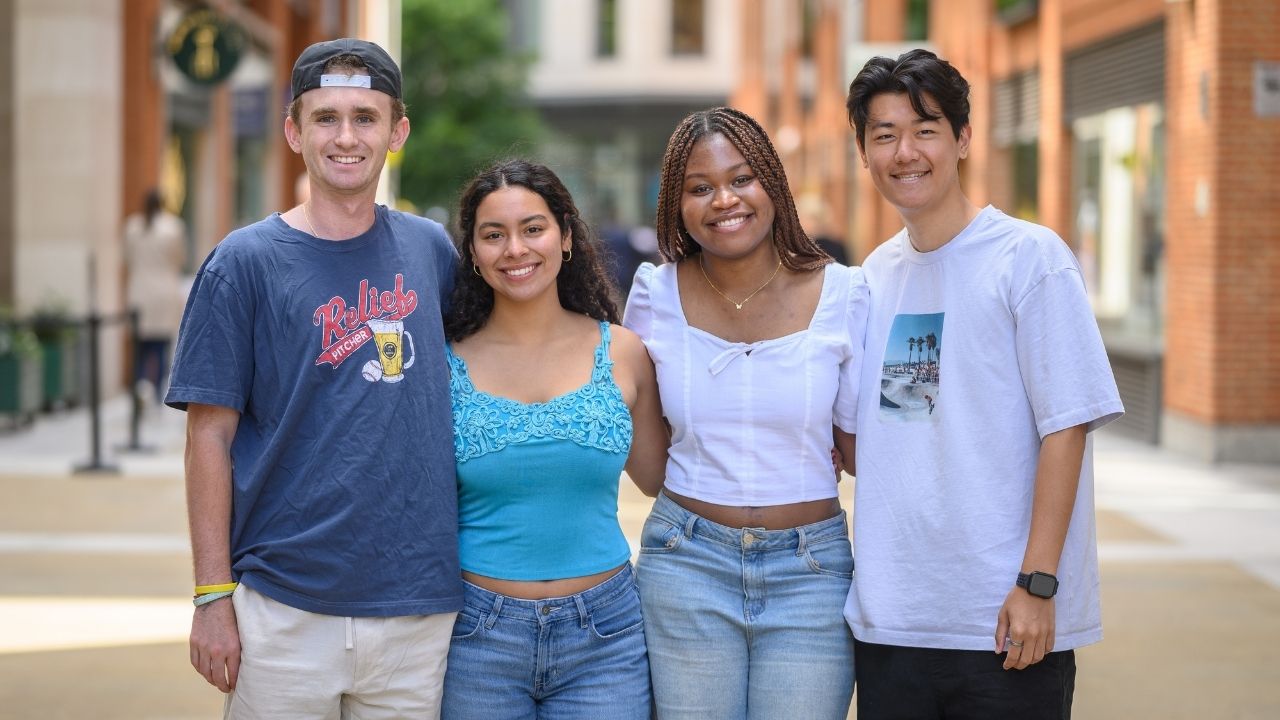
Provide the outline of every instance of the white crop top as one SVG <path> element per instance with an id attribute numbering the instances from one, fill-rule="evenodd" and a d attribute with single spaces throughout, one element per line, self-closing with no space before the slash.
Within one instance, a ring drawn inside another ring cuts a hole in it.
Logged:
<path id="1" fill-rule="evenodd" d="M 624 324 L 642 338 L 656 366 L 662 407 L 673 431 L 664 486 L 676 493 L 702 501 L 731 506 L 772 506 L 836 497 L 837 489 L 831 458 L 833 424 L 846 432 L 855 432 L 860 369 L 868 307 L 868 291 L 862 270 L 832 263 L 826 266 L 819 303 L 808 328 L 782 337 L 750 343 L 730 342 L 687 324 L 681 304 L 675 263 L 656 267 L 646 262 L 637 271 L 625 311 Z"/>

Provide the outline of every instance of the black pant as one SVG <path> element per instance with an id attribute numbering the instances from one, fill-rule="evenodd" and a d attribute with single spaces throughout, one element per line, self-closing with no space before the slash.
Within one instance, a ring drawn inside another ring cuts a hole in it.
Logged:
<path id="1" fill-rule="evenodd" d="M 1073 650 L 1049 653 L 1042 661 L 1023 670 L 1003 670 L 1004 655 L 988 651 L 947 650 L 880 645 L 855 641 L 855 652 L 857 717 L 861 720 L 987 720 L 1012 717 L 1017 720 L 1070 720 L 1076 668 Z"/>

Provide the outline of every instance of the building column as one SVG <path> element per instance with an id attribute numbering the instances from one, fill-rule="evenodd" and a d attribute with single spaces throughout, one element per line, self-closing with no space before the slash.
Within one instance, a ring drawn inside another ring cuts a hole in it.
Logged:
<path id="1" fill-rule="evenodd" d="M 16 140 L 14 133 L 14 118 L 15 106 L 13 72 L 0 73 L 0 306 L 11 306 L 14 302 L 14 265 L 16 254 L 16 238 L 14 220 L 14 197 L 16 190 L 14 163 L 14 156 Z M 16 7 L 14 3 L 0 3 L 0 46 L 3 50 L 0 62 L 5 68 L 15 68 L 14 40 Z"/>
<path id="2" fill-rule="evenodd" d="M 1274 33 L 1280 25 L 1280 10 L 1272 0 L 1200 0 L 1171 4 L 1167 11 L 1168 178 L 1167 309 L 1163 443 L 1205 459 L 1280 462 L 1280 282 L 1280 252 L 1280 198 L 1274 170 L 1280 166 L 1280 115 L 1260 116 L 1255 103 L 1255 73 L 1258 62 L 1278 63 Z"/>
<path id="3" fill-rule="evenodd" d="M 749 0 L 740 4 L 742 31 L 742 40 L 739 44 L 740 78 L 729 99 L 729 105 L 763 122 L 767 122 L 766 80 L 764 66 L 763 0 Z"/>
<path id="4" fill-rule="evenodd" d="M 1064 238 L 1071 236 L 1068 221 L 1070 197 L 1070 144 L 1069 131 L 1064 122 L 1064 98 L 1063 15 L 1062 0 L 1040 0 L 1038 16 L 1038 59 L 1041 95 L 1039 126 L 1038 173 L 1038 222 L 1052 229 Z"/>

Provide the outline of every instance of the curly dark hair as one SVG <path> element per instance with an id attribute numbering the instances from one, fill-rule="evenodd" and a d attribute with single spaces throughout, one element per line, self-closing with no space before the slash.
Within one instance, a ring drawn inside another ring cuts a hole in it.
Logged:
<path id="1" fill-rule="evenodd" d="M 782 162 L 763 128 L 750 116 L 734 108 L 719 107 L 687 115 L 672 134 L 664 155 L 658 199 L 656 225 L 660 253 L 667 262 L 674 262 L 701 252 L 701 247 L 686 230 L 681 215 L 681 202 L 686 166 L 695 142 L 717 132 L 730 141 L 745 158 L 774 205 L 773 241 L 783 265 L 793 271 L 812 270 L 833 262 L 832 258 L 807 236 L 800 223 Z"/>
<path id="2" fill-rule="evenodd" d="M 869 107 L 875 96 L 885 93 L 907 93 L 913 108 L 919 117 L 935 121 L 945 117 L 952 128 L 954 136 L 958 139 L 964 127 L 969 124 L 969 84 L 953 66 L 930 51 L 922 49 L 913 49 L 894 59 L 878 56 L 869 60 L 850 84 L 846 105 L 849 122 L 854 127 L 856 140 L 860 148 L 864 148 L 864 137 L 869 116 Z M 931 95 L 937 107 L 936 113 L 926 105 L 924 93 Z"/>
<path id="3" fill-rule="evenodd" d="M 557 277 L 558 298 L 563 308 L 599 320 L 617 324 L 621 320 L 613 296 L 615 289 L 602 261 L 600 245 L 594 234 L 581 217 L 571 195 L 556 174 L 546 166 L 520 159 L 509 159 L 494 164 L 477 175 L 461 195 L 455 241 L 460 256 L 449 311 L 444 323 L 445 336 L 451 341 L 461 340 L 481 329 L 488 320 L 494 305 L 494 291 L 474 270 L 473 240 L 478 206 L 490 194 L 505 187 L 520 186 L 538 194 L 546 203 L 561 232 L 571 231 L 572 260 L 563 263 Z"/>

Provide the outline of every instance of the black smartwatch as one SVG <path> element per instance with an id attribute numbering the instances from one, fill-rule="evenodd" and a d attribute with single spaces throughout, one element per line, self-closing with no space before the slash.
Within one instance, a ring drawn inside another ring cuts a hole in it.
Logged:
<path id="1" fill-rule="evenodd" d="M 1019 573 L 1016 582 L 1017 586 L 1026 589 L 1028 593 L 1034 596 L 1046 599 L 1053 598 L 1057 591 L 1059 582 L 1054 575 L 1037 571 L 1029 573 Z"/>

